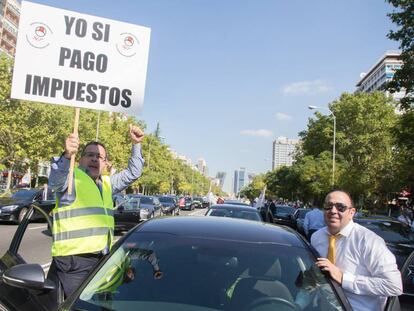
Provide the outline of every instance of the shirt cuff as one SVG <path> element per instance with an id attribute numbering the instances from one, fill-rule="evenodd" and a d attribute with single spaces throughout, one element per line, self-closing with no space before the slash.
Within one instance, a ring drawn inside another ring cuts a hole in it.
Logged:
<path id="1" fill-rule="evenodd" d="M 344 272 L 342 278 L 342 283 L 341 285 L 343 289 L 353 292 L 353 285 L 355 281 L 356 277 L 356 276 L 348 272 Z"/>

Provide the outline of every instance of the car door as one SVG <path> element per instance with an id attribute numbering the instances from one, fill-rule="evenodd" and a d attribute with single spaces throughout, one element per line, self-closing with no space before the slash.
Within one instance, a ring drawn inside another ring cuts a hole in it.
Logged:
<path id="1" fill-rule="evenodd" d="M 117 209 L 114 214 L 115 220 L 116 225 L 119 226 L 118 225 L 123 227 L 127 229 L 134 227 L 135 225 L 139 223 L 140 219 L 139 204 L 140 199 L 136 198 L 133 198 L 121 204 Z"/>
<path id="2" fill-rule="evenodd" d="M 12 239 L 9 247 L 0 258 L 0 310 L 15 311 L 47 311 L 56 309 L 59 302 L 63 300 L 63 295 L 60 286 L 57 281 L 54 268 L 51 264 L 51 254 L 52 236 L 48 228 L 48 222 L 51 226 L 50 218 L 40 207 L 36 207 L 32 204 L 16 231 Z M 23 265 L 25 264 L 33 264 L 38 265 L 44 271 L 40 270 L 54 286 L 47 291 L 24 288 L 24 284 L 18 287 L 15 285 L 9 285 L 5 279 L 7 273 L 18 265 Z M 42 216 L 42 221 L 32 222 L 34 214 Z"/>
<path id="3" fill-rule="evenodd" d="M 397 297 L 393 297 L 389 298 L 386 307 L 384 311 L 406 311 L 413 310 L 414 302 L 414 250 L 407 259 L 402 266 L 401 271 L 403 286 L 403 295 Z"/>

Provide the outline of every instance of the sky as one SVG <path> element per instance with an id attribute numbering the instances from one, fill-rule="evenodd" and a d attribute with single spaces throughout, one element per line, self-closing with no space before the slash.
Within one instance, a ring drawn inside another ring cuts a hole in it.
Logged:
<path id="1" fill-rule="evenodd" d="M 153 132 L 159 122 L 164 142 L 179 154 L 191 158 L 194 164 L 202 157 L 207 163 L 210 176 L 214 177 L 219 170 L 227 173 L 224 190 L 230 191 L 235 168 L 245 167 L 247 172 L 262 173 L 271 169 L 272 143 L 279 136 L 297 138 L 299 133 L 307 128 L 308 119 L 312 117 L 314 112 L 308 109 L 309 105 L 326 107 L 344 92 L 353 92 L 362 72 L 367 72 L 387 50 L 398 50 L 398 42 L 389 40 L 386 35 L 394 26 L 386 15 L 393 8 L 383 0 L 205 0 L 119 0 L 115 1 L 97 0 L 33 0 L 32 2 L 78 12 L 135 24 L 151 28 L 151 37 L 145 95 L 143 110 L 138 118 L 147 124 L 146 132 Z"/>

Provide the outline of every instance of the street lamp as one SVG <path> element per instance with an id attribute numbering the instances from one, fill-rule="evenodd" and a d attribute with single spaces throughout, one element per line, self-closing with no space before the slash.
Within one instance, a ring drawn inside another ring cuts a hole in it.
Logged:
<path id="1" fill-rule="evenodd" d="M 307 107 L 311 110 L 324 109 L 329 111 L 333 118 L 333 148 L 332 167 L 332 186 L 336 185 L 335 184 L 335 156 L 336 138 L 336 117 L 331 109 L 324 107 L 322 107 L 310 105 Z"/>

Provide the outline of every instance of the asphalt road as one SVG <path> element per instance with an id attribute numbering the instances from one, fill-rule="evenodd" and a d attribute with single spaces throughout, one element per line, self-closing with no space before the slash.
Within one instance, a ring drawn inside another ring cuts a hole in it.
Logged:
<path id="1" fill-rule="evenodd" d="M 51 245 L 52 241 L 50 233 L 47 229 L 46 223 L 30 223 L 19 248 L 19 254 L 25 259 L 27 263 L 40 263 L 46 272 L 50 266 L 51 258 Z M 2 256 L 8 249 L 18 226 L 13 224 L 0 223 L 0 256 Z M 203 216 L 207 209 L 196 209 L 191 211 L 180 211 L 180 217 L 188 215 L 195 216 Z M 114 238 L 116 240 L 121 236 L 119 235 Z"/>

